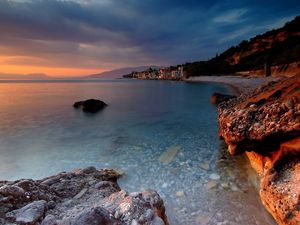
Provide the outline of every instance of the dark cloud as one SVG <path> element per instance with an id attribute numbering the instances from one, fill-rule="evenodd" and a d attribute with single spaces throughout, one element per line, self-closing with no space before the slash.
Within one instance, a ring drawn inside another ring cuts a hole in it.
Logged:
<path id="1" fill-rule="evenodd" d="M 224 1 L 184 0 L 87 0 L 75 0 L 71 1 L 51 0 L 1 0 L 0 5 L 0 45 L 1 55 L 16 55 L 21 56 L 10 63 L 23 64 L 30 63 L 31 57 L 39 58 L 36 63 L 50 66 L 63 65 L 69 66 L 76 61 L 76 66 L 92 68 L 113 68 L 121 66 L 133 66 L 143 64 L 167 64 L 180 63 L 200 59 L 206 59 L 240 41 L 251 36 L 282 25 L 300 13 L 300 6 L 297 1 L 250 1 L 230 0 Z"/>

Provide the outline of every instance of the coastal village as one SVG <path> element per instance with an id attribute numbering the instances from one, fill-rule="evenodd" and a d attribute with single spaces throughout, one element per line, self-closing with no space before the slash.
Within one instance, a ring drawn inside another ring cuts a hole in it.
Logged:
<path id="1" fill-rule="evenodd" d="M 171 67 L 161 67 L 161 68 L 152 66 L 154 67 L 148 67 L 150 68 L 146 70 L 141 72 L 132 71 L 134 72 L 131 73 L 122 77 L 127 78 L 136 79 L 149 80 L 183 80 L 186 76 L 186 74 L 183 68 L 183 66 Z"/>

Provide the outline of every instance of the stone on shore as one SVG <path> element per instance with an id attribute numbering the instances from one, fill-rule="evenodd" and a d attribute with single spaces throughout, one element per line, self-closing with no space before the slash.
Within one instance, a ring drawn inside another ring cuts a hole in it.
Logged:
<path id="1" fill-rule="evenodd" d="M 111 169 L 106 169 L 98 170 L 92 166 L 84 169 L 77 169 L 72 172 L 63 172 L 53 176 L 39 180 L 4 181 L 0 181 L 0 224 L 55 225 L 128 225 L 136 223 L 142 225 L 154 224 L 166 225 L 168 224 L 163 201 L 156 191 L 150 190 L 128 194 L 118 186 L 117 180 L 121 175 L 120 173 Z"/>
<path id="2" fill-rule="evenodd" d="M 39 201 L 35 201 L 19 209 L 15 210 L 12 211 L 6 214 L 6 217 L 14 222 L 22 224 L 36 224 L 44 215 L 45 211 L 47 207 L 47 203 L 45 200 L 41 200 Z"/>
<path id="3" fill-rule="evenodd" d="M 293 77 L 266 84 L 247 95 L 242 95 L 236 99 L 220 104 L 218 109 L 219 113 L 219 134 L 227 144 L 229 152 L 233 155 L 246 152 L 252 166 L 260 176 L 261 184 L 260 191 L 260 195 L 262 202 L 278 223 L 282 225 L 296 225 L 300 224 L 300 213 L 299 209 L 300 201 L 300 117 L 300 74 Z"/>
<path id="4" fill-rule="evenodd" d="M 76 102 L 73 105 L 74 108 L 80 108 L 85 112 L 89 112 L 93 113 L 97 112 L 101 110 L 108 105 L 104 102 L 100 100 L 92 99 L 88 99 L 88 100 Z"/>

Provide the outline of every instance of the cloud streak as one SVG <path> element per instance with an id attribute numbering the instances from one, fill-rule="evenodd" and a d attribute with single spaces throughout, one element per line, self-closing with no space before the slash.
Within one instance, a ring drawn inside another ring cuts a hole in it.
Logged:
<path id="1" fill-rule="evenodd" d="M 0 72 L 10 72 L 1 70 L 5 66 L 35 66 L 39 69 L 44 67 L 46 71 L 31 71 L 35 72 L 46 72 L 47 68 L 60 67 L 80 69 L 80 73 L 91 72 L 113 69 L 120 67 L 135 66 L 149 64 L 167 65 L 208 58 L 245 38 L 268 29 L 274 24 L 274 28 L 287 19 L 297 15 L 300 11 L 300 7 L 297 1 L 287 1 L 283 4 L 277 3 L 266 5 L 271 2 L 267 0 L 263 2 L 259 1 L 255 4 L 251 1 L 210 1 L 189 0 L 185 1 L 175 0 L 108 0 L 75 0 L 71 1 L 49 0 L 36 0 L 16 1 L 1 0 L 0 5 L 0 55 L 2 59 L 0 63 Z M 261 24 L 256 29 L 257 23 Z"/>

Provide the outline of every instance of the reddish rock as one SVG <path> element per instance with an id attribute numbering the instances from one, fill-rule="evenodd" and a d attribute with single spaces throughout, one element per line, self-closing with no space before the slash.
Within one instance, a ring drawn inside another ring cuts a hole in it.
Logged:
<path id="1" fill-rule="evenodd" d="M 217 105 L 223 102 L 225 102 L 231 99 L 236 98 L 236 96 L 224 94 L 218 93 L 213 93 L 213 94 L 210 99 L 210 102 L 213 104 L 217 104 Z"/>
<path id="2" fill-rule="evenodd" d="M 252 93 L 248 95 L 243 95 L 236 99 L 223 103 L 219 107 L 219 134 L 225 141 L 228 145 L 229 152 L 233 155 L 246 152 L 252 166 L 261 177 L 261 182 L 260 195 L 263 203 L 279 224 L 284 224 L 293 225 L 300 224 L 300 128 L 300 73 L 296 76 L 278 81 L 269 83 L 257 89 Z"/>

